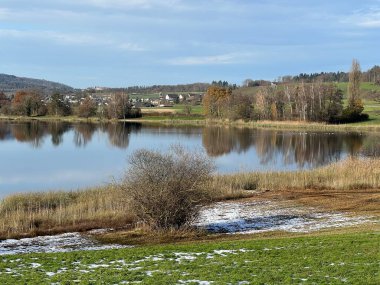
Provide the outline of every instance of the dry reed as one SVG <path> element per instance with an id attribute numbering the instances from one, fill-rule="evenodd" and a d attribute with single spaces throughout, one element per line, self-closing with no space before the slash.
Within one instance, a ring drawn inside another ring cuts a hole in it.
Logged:
<path id="1" fill-rule="evenodd" d="M 380 159 L 372 159 L 368 158 L 364 159 L 348 158 L 346 160 L 334 163 L 327 166 L 312 170 L 308 170 L 291 172 L 257 172 L 229 175 L 215 176 L 213 188 L 218 189 L 221 194 L 226 193 L 228 197 L 233 193 L 237 193 L 241 190 L 276 190 L 299 189 L 333 189 L 340 190 L 369 189 L 380 188 Z"/>
<path id="2" fill-rule="evenodd" d="M 134 218 L 130 211 L 128 202 L 121 198 L 120 191 L 117 186 L 110 185 L 106 187 L 72 192 L 45 192 L 37 193 L 17 194 L 9 196 L 3 199 L 0 204 L 0 237 L 4 238 L 7 237 L 40 234 L 46 234 L 62 232 L 73 230 L 86 230 L 91 228 L 124 226 L 134 220 Z"/>

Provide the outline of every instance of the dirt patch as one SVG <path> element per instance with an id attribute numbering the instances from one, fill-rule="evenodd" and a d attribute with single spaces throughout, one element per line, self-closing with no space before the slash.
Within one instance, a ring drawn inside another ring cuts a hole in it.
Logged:
<path id="1" fill-rule="evenodd" d="M 380 218 L 380 189 L 346 190 L 331 190 L 309 189 L 304 190 L 294 190 L 272 191 L 267 191 L 256 194 L 246 201 L 261 201 L 265 200 L 280 201 L 287 201 L 305 206 L 314 207 L 328 211 L 337 211 L 356 214 L 376 216 Z"/>

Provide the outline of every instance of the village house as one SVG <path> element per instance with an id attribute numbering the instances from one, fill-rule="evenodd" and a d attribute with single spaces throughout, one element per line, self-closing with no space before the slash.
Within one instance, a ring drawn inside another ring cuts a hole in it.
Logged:
<path id="1" fill-rule="evenodd" d="M 165 98 L 165 100 L 171 103 L 179 103 L 179 95 L 177 94 L 166 94 L 164 98 Z"/>

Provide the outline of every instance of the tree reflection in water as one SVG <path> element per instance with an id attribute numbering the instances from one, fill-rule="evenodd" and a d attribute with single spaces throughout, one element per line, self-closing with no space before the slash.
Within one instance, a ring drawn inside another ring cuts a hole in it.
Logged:
<path id="1" fill-rule="evenodd" d="M 80 123 L 82 124 L 78 124 L 74 125 L 74 142 L 77 147 L 84 147 L 86 146 L 88 142 L 90 142 L 94 133 L 97 129 L 97 125 L 92 123 Z"/>
<path id="2" fill-rule="evenodd" d="M 4 122 L 0 122 L 0 141 L 3 140 L 11 139 L 12 137 L 11 133 L 11 129 L 9 123 Z"/>
<path id="3" fill-rule="evenodd" d="M 51 141 L 54 146 L 59 146 L 63 141 L 63 137 L 64 133 L 65 133 L 71 129 L 71 125 L 69 123 L 63 122 L 51 122 L 53 123 L 49 123 L 47 127 L 49 135 L 50 133 L 51 135 Z"/>
<path id="4" fill-rule="evenodd" d="M 17 141 L 22 142 L 28 142 L 35 148 L 39 148 L 42 146 L 44 137 L 47 133 L 47 125 L 48 124 L 35 121 L 30 121 L 32 122 L 22 123 L 16 123 L 11 125 L 11 133 L 12 135 Z"/>
<path id="5" fill-rule="evenodd" d="M 13 139 L 19 142 L 28 142 L 35 148 L 41 147 L 45 137 L 51 136 L 52 145 L 57 146 L 63 143 L 64 134 L 72 130 L 74 134 L 73 141 L 76 147 L 85 147 L 92 139 L 95 132 L 100 131 L 107 134 L 110 144 L 119 148 L 127 148 L 129 144 L 129 136 L 131 132 L 139 132 L 141 128 L 141 124 L 137 123 L 109 123 L 105 124 L 85 123 L 72 124 L 67 122 L 48 122 L 33 121 L 29 122 L 14 123 L 4 122 L 0 122 L 0 140 L 11 140 Z"/>
<path id="6" fill-rule="evenodd" d="M 371 157 L 380 157 L 380 134 L 373 134 L 375 135 L 371 136 L 371 139 L 366 140 L 360 152 L 362 156 Z"/>
<path id="7" fill-rule="evenodd" d="M 129 146 L 131 134 L 141 132 L 145 135 L 157 135 L 157 141 L 152 142 L 152 146 L 160 142 L 158 136 L 173 137 L 183 141 L 192 140 L 199 144 L 198 138 L 201 134 L 203 146 L 209 156 L 214 157 L 226 155 L 232 152 L 239 154 L 247 152 L 253 148 L 261 165 L 270 165 L 275 163 L 279 160 L 286 165 L 296 164 L 299 168 L 320 166 L 340 159 L 346 155 L 380 156 L 380 136 L 375 134 L 339 133 L 292 131 L 270 130 L 227 127 L 189 127 L 143 126 L 138 123 L 110 123 L 100 124 L 88 123 L 44 122 L 32 121 L 30 122 L 0 122 L 0 140 L 15 140 L 29 143 L 35 148 L 41 147 L 45 138 L 50 136 L 51 142 L 56 147 L 63 143 L 65 133 L 72 132 L 75 146 L 84 148 L 92 139 L 96 132 L 106 134 L 110 145 L 123 149 Z"/>
<path id="8" fill-rule="evenodd" d="M 110 123 L 102 125 L 101 129 L 108 134 L 108 138 L 111 145 L 120 148 L 127 148 L 129 145 L 130 134 L 133 132 L 133 133 L 137 133 L 139 132 L 141 128 L 141 124 L 131 123 L 127 123 L 123 122 L 125 123 Z"/>
<path id="9" fill-rule="evenodd" d="M 351 155 L 358 155 L 366 137 L 367 136 L 355 133 L 335 133 L 286 131 L 255 129 L 246 129 L 223 127 L 209 127 L 203 129 L 203 143 L 208 155 L 215 157 L 227 154 L 233 151 L 238 153 L 245 152 L 250 148 L 254 148 L 260 160 L 261 164 L 265 165 L 276 162 L 280 157 L 285 165 L 296 163 L 301 168 L 306 166 L 315 167 L 323 165 L 338 160 L 342 158 L 342 154 L 346 152 Z"/>

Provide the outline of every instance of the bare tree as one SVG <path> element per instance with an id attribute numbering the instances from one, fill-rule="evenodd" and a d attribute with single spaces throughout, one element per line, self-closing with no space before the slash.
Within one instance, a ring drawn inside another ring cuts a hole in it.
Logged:
<path id="1" fill-rule="evenodd" d="M 363 110 L 363 104 L 361 99 L 360 92 L 361 74 L 362 76 L 360 65 L 359 63 L 355 58 L 352 62 L 352 66 L 349 74 L 348 95 L 348 105 L 347 112 L 353 115 L 357 115 L 361 113 Z"/>
<path id="2" fill-rule="evenodd" d="M 359 62 L 355 59 L 353 59 L 351 69 L 349 75 L 349 83 L 348 87 L 349 103 L 350 105 L 355 103 L 354 102 L 358 99 L 360 99 L 360 90 L 361 74 L 361 70 Z"/>
<path id="3" fill-rule="evenodd" d="M 152 151 L 144 149 L 134 152 L 129 159 L 130 166 L 129 170 L 126 174 L 123 184 L 123 188 L 127 197 L 131 200 L 132 205 L 138 218 L 153 228 L 157 229 L 178 228 L 186 225 L 198 215 L 199 211 L 199 206 L 206 202 L 208 197 L 207 185 L 214 167 L 213 162 L 203 154 L 196 152 L 189 152 L 179 146 L 172 146 L 170 152 L 163 154 L 156 151 Z"/>
<path id="4" fill-rule="evenodd" d="M 77 113 L 78 116 L 81 117 L 89 118 L 89 117 L 97 115 L 96 114 L 97 106 L 95 101 L 89 97 L 86 97 L 81 103 L 78 108 Z"/>

